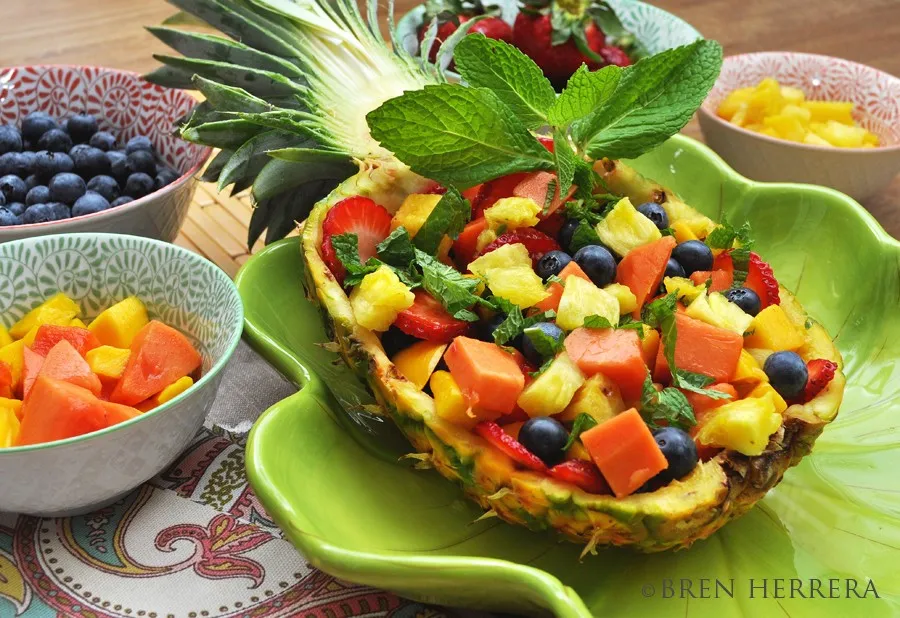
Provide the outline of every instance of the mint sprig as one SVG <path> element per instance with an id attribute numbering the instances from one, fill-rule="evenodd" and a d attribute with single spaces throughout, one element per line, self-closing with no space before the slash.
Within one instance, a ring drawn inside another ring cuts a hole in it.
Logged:
<path id="1" fill-rule="evenodd" d="M 390 235 L 377 245 L 377 253 L 379 258 L 386 263 L 392 266 L 405 269 L 409 267 L 415 259 L 415 250 L 408 232 L 404 226 L 400 226 L 390 233 Z"/>
<path id="2" fill-rule="evenodd" d="M 506 314 L 506 318 L 493 332 L 494 342 L 500 345 L 504 345 L 518 337 L 528 328 L 538 323 L 552 320 L 557 314 L 552 310 L 526 317 L 518 306 L 501 297 L 492 296 L 486 301 L 494 310 L 501 311 Z"/>
<path id="3" fill-rule="evenodd" d="M 417 248 L 432 255 L 436 254 L 441 242 L 446 235 L 455 240 L 471 217 L 471 206 L 468 201 L 463 198 L 456 188 L 451 186 L 435 206 L 422 226 L 414 237 L 413 242 Z"/>
<path id="4" fill-rule="evenodd" d="M 576 440 L 580 440 L 580 435 L 586 431 L 598 425 L 597 420 L 593 417 L 586 413 L 579 413 L 576 417 L 571 431 L 570 431 L 568 440 L 562 450 L 567 451 L 575 444 Z"/>
<path id="5" fill-rule="evenodd" d="M 575 121 L 588 115 L 593 111 L 606 103 L 615 91 L 621 77 L 621 68 L 613 65 L 607 66 L 597 71 L 589 71 L 586 65 L 582 65 L 569 79 L 567 85 L 548 112 L 548 121 L 552 126 L 563 128 Z"/>
<path id="6" fill-rule="evenodd" d="M 654 429 L 660 427 L 662 422 L 669 426 L 673 426 L 686 430 L 696 424 L 696 419 L 692 408 L 685 395 L 676 388 L 668 387 L 657 392 L 648 374 L 643 384 L 641 402 L 641 415 L 650 427 Z"/>
<path id="7" fill-rule="evenodd" d="M 347 272 L 343 285 L 350 286 L 357 285 L 364 277 L 378 269 L 383 263 L 373 257 L 365 264 L 361 263 L 358 248 L 358 235 L 351 233 L 345 233 L 338 235 L 332 236 L 331 240 L 335 253 Z"/>
<path id="8" fill-rule="evenodd" d="M 469 309 L 482 299 L 473 293 L 480 283 L 478 279 L 465 277 L 454 268 L 442 263 L 430 255 L 416 248 L 416 260 L 422 272 L 422 287 L 443 305 L 452 316 L 458 319 L 471 322 L 478 321 L 478 316 Z"/>
<path id="9" fill-rule="evenodd" d="M 553 357 L 564 348 L 564 337 L 553 337 L 545 332 L 535 324 L 524 329 L 523 336 L 528 338 L 535 350 L 544 358 Z"/>

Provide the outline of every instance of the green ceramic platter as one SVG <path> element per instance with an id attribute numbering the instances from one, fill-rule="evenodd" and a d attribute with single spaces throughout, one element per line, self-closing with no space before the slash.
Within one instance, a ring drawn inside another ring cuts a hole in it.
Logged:
<path id="1" fill-rule="evenodd" d="M 552 614 L 565 617 L 602 616 L 867 616 L 900 616 L 900 416 L 900 243 L 888 236 L 865 210 L 844 195 L 820 187 L 752 183 L 735 174 L 709 149 L 685 137 L 676 137 L 633 164 L 707 214 L 736 224 L 750 220 L 760 253 L 772 262 L 777 276 L 838 341 L 849 380 L 841 413 L 820 438 L 813 453 L 749 514 L 684 552 L 644 555 L 624 549 L 604 550 L 579 562 L 579 548 L 546 535 L 507 525 L 494 519 L 472 523 L 482 513 L 434 471 L 418 471 L 400 457 L 410 449 L 394 428 L 367 413 L 370 397 L 333 354 L 316 344 L 326 341 L 317 310 L 303 297 L 299 242 L 292 238 L 272 245 L 248 262 L 237 278 L 246 313 L 246 332 L 258 350 L 302 389 L 266 412 L 255 426 L 248 444 L 247 465 L 251 483 L 266 508 L 313 565 L 342 578 L 390 590 L 421 601 L 528 614 Z"/>

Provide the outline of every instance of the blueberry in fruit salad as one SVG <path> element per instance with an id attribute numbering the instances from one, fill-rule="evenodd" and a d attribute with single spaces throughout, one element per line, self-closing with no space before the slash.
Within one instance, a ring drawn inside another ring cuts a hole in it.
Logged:
<path id="1" fill-rule="evenodd" d="M 553 357 L 560 350 L 565 338 L 565 332 L 555 324 L 550 322 L 541 322 L 527 328 L 523 332 L 521 350 L 527 360 L 537 367 L 541 366 L 548 357 Z"/>
<path id="2" fill-rule="evenodd" d="M 670 258 L 667 262 L 664 277 L 681 277 L 683 278 L 687 276 L 684 268 L 675 258 Z"/>
<path id="3" fill-rule="evenodd" d="M 556 276 L 572 261 L 572 257 L 563 251 L 559 250 L 554 250 L 546 253 L 540 258 L 537 264 L 536 269 L 537 274 L 546 282 L 552 276 Z"/>
<path id="4" fill-rule="evenodd" d="M 155 151 L 151 141 L 145 136 L 136 136 L 129 139 L 126 144 L 125 151 L 127 155 L 139 150 L 144 150 L 152 153 Z"/>
<path id="5" fill-rule="evenodd" d="M 724 296 L 731 302 L 738 306 L 746 313 L 751 316 L 755 316 L 761 311 L 761 300 L 758 294 L 752 289 L 745 287 L 733 287 L 724 292 Z"/>
<path id="6" fill-rule="evenodd" d="M 110 162 L 110 173 L 122 187 L 125 184 L 132 171 L 128 163 L 127 155 L 122 151 L 110 151 L 106 153 L 108 161 Z"/>
<path id="7" fill-rule="evenodd" d="M 7 226 L 20 225 L 22 222 L 20 216 L 16 214 L 12 211 L 4 207 L 0 207 L 0 226 L 6 227 Z"/>
<path id="8" fill-rule="evenodd" d="M 698 271 L 711 271 L 713 264 L 713 256 L 712 251 L 707 244 L 699 240 L 688 240 L 677 245 L 672 251 L 672 258 L 676 260 L 682 267 L 687 275 L 691 274 Z"/>
<path id="9" fill-rule="evenodd" d="M 663 427 L 653 431 L 653 437 L 666 459 L 668 466 L 653 479 L 663 485 L 673 480 L 680 479 L 689 474 L 696 466 L 699 460 L 696 443 L 692 437 L 685 431 L 676 427 Z"/>
<path id="10" fill-rule="evenodd" d="M 526 421 L 519 431 L 518 440 L 526 449 L 535 455 L 548 466 L 554 466 L 566 457 L 564 448 L 569 438 L 569 434 L 565 427 L 558 421 L 549 417 L 537 417 Z"/>
<path id="11" fill-rule="evenodd" d="M 155 184 L 152 177 L 145 173 L 139 172 L 135 172 L 128 176 L 124 190 L 125 194 L 134 198 L 139 198 L 151 193 L 155 190 Z"/>
<path id="12" fill-rule="evenodd" d="M 654 223 L 658 229 L 663 230 L 669 228 L 669 220 L 665 210 L 662 206 L 654 202 L 648 202 L 636 207 L 637 211 Z"/>
<path id="13" fill-rule="evenodd" d="M 5 208 L 17 216 L 21 216 L 24 212 L 26 208 L 25 204 L 18 202 L 11 203 L 6 203 Z"/>
<path id="14" fill-rule="evenodd" d="M 612 254 L 607 248 L 600 245 L 588 245 L 578 250 L 574 255 L 573 259 L 594 284 L 599 287 L 603 287 L 613 282 L 616 276 L 617 266 L 616 261 Z"/>
<path id="15" fill-rule="evenodd" d="M 162 167 L 157 174 L 155 178 L 155 186 L 156 190 L 168 185 L 177 180 L 179 176 L 176 171 L 168 167 Z"/>
<path id="16" fill-rule="evenodd" d="M 73 160 L 75 168 L 75 172 L 82 176 L 86 180 L 95 176 L 109 174 L 111 166 L 105 152 L 97 148 L 84 144 L 80 144 L 74 148 L 69 153 Z"/>
<path id="17" fill-rule="evenodd" d="M 89 180 L 86 187 L 88 191 L 93 191 L 103 196 L 107 201 L 112 202 L 116 200 L 120 195 L 120 188 L 117 182 L 113 177 L 106 175 L 97 175 Z"/>
<path id="18" fill-rule="evenodd" d="M 0 178 L 0 191 L 4 196 L 7 203 L 16 202 L 24 202 L 28 191 L 25 181 L 21 177 L 10 174 Z"/>
<path id="19" fill-rule="evenodd" d="M 91 146 L 99 149 L 105 152 L 116 149 L 117 141 L 115 137 L 112 133 L 104 131 L 98 131 L 92 135 L 88 143 Z"/>
<path id="20" fill-rule="evenodd" d="M 141 149 L 134 151 L 127 155 L 128 164 L 133 173 L 143 173 L 151 176 L 155 176 L 157 172 L 156 161 L 155 157 L 151 151 Z"/>
<path id="21" fill-rule="evenodd" d="M 9 125 L 0 125 L 0 155 L 10 152 L 20 152 L 23 148 L 23 142 L 21 134 L 15 126 Z"/>
<path id="22" fill-rule="evenodd" d="M 36 153 L 35 166 L 35 174 L 38 180 L 44 182 L 48 182 L 55 174 L 62 173 L 71 172 L 75 169 L 74 162 L 70 156 L 66 153 L 54 152 L 44 150 Z"/>
<path id="23" fill-rule="evenodd" d="M 50 181 L 48 185 L 51 200 L 55 202 L 60 202 L 69 205 L 71 205 L 86 192 L 86 182 L 77 174 L 69 172 L 56 174 Z"/>
<path id="24" fill-rule="evenodd" d="M 38 185 L 29 190 L 25 199 L 25 205 L 28 206 L 39 203 L 45 203 L 51 201 L 49 187 L 42 185 Z"/>
<path id="25" fill-rule="evenodd" d="M 21 130 L 23 138 L 32 145 L 36 145 L 39 139 L 48 131 L 59 128 L 56 122 L 46 112 L 40 111 L 35 111 L 26 115 L 22 122 Z"/>
<path id="26" fill-rule="evenodd" d="M 46 150 L 54 152 L 66 152 L 70 151 L 73 145 L 72 139 L 66 132 L 61 129 L 51 129 L 40 137 L 37 143 L 37 148 L 41 150 Z"/>
<path id="27" fill-rule="evenodd" d="M 98 193 L 92 191 L 88 191 L 77 199 L 72 207 L 71 212 L 73 217 L 100 212 L 109 208 L 110 204 L 108 200 Z"/>
<path id="28" fill-rule="evenodd" d="M 26 209 L 22 216 L 22 222 L 25 224 L 42 223 L 71 218 L 70 209 L 64 204 L 57 202 L 50 202 L 52 203 L 36 204 L 31 206 Z"/>
<path id="29" fill-rule="evenodd" d="M 559 238 L 559 242 L 562 248 L 567 251 L 571 251 L 571 244 L 575 232 L 581 224 L 581 219 L 570 218 L 565 220 L 558 234 Z"/>
<path id="30" fill-rule="evenodd" d="M 786 400 L 792 400 L 803 394 L 808 382 L 809 374 L 806 362 L 794 351 L 779 351 L 769 355 L 764 364 L 763 369 L 773 388 Z"/>
<path id="31" fill-rule="evenodd" d="M 73 141 L 77 144 L 88 142 L 98 129 L 98 125 L 97 121 L 92 115 L 86 114 L 75 114 L 67 119 L 67 131 Z"/>

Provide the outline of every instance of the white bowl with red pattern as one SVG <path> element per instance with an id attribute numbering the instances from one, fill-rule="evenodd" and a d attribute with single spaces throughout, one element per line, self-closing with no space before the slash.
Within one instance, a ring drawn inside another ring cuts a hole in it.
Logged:
<path id="1" fill-rule="evenodd" d="M 59 121 L 75 113 L 90 113 L 98 119 L 100 130 L 112 131 L 122 142 L 137 135 L 147 135 L 162 159 L 180 174 L 176 181 L 146 196 L 102 212 L 51 222 L 0 227 L 0 242 L 51 234 L 85 232 L 121 233 L 171 241 L 175 239 L 186 217 L 197 183 L 197 175 L 210 153 L 210 149 L 185 142 L 173 135 L 178 122 L 198 101 L 184 91 L 164 88 L 147 82 L 137 73 L 94 66 L 38 65 L 0 68 L 0 124 L 20 125 L 24 116 L 33 111 L 44 111 Z"/>
<path id="2" fill-rule="evenodd" d="M 829 56 L 789 52 L 759 52 L 726 57 L 719 78 L 699 111 L 700 125 L 706 142 L 736 171 L 752 179 L 767 182 L 796 182 L 828 186 L 862 201 L 884 190 L 900 170 L 900 78 L 868 66 Z M 756 85 L 765 77 L 775 77 L 782 85 L 800 88 L 809 100 L 849 101 L 855 103 L 854 116 L 856 123 L 879 136 L 880 146 L 873 148 L 843 148 L 808 145 L 774 138 L 739 127 L 719 117 L 716 110 L 725 97 L 734 89 Z"/>

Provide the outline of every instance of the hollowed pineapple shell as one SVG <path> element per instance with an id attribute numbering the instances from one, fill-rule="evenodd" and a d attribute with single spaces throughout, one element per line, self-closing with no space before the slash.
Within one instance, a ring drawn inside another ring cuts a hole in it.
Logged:
<path id="1" fill-rule="evenodd" d="M 377 335 L 356 323 L 346 294 L 321 259 L 322 222 L 328 210 L 343 197 L 364 194 L 394 212 L 407 194 L 424 189 L 426 181 L 404 170 L 364 170 L 341 185 L 314 208 L 302 229 L 302 249 L 309 297 L 320 306 L 327 327 L 345 361 L 369 387 L 386 414 L 392 418 L 418 452 L 428 454 L 434 467 L 445 477 L 458 482 L 472 499 L 504 520 L 536 530 L 554 530 L 590 549 L 599 545 L 631 546 L 649 552 L 688 547 L 696 540 L 706 538 L 728 522 L 746 512 L 780 481 L 785 471 L 809 453 L 817 437 L 838 412 L 845 384 L 840 354 L 823 328 L 814 322 L 806 329 L 807 315 L 791 293 L 781 288 L 781 304 L 789 318 L 806 331 L 807 345 L 798 351 L 805 360 L 824 357 L 837 363 L 839 368 L 829 386 L 807 404 L 790 406 L 784 414 L 784 425 L 773 435 L 765 452 L 753 458 L 729 450 L 698 466 L 689 476 L 652 493 L 637 494 L 621 499 L 590 494 L 544 476 L 516 468 L 511 460 L 472 432 L 438 418 L 433 399 L 402 376 L 385 354 Z M 602 170 L 612 190 L 630 197 L 635 204 L 655 200 L 665 205 L 672 220 L 710 221 L 672 194 L 624 165 L 606 161 Z"/>

